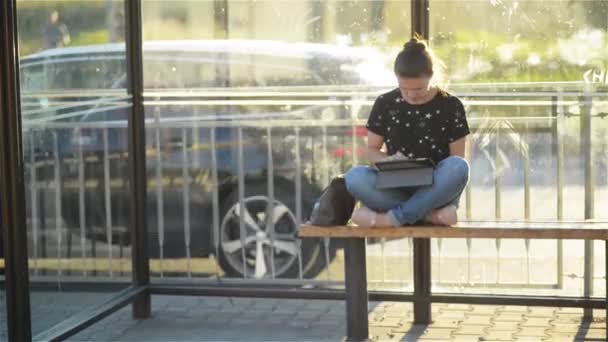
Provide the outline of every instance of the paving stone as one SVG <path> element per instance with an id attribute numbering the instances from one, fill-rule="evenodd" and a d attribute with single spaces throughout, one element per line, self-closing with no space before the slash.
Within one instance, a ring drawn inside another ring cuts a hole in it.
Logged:
<path id="1" fill-rule="evenodd" d="M 551 321 L 551 326 L 549 329 L 550 331 L 559 332 L 575 332 L 579 330 L 580 326 L 579 324 L 567 323 L 556 323 L 553 321 Z"/>
<path id="2" fill-rule="evenodd" d="M 296 315 L 292 317 L 294 318 L 292 319 L 299 319 L 303 320 L 314 321 L 318 320 L 322 313 L 311 311 L 303 311 L 296 313 Z"/>
<path id="3" fill-rule="evenodd" d="M 547 328 L 543 327 L 523 327 L 518 330 L 518 331 L 514 333 L 514 336 L 518 338 L 525 337 L 543 337 L 547 336 L 546 332 Z"/>
<path id="4" fill-rule="evenodd" d="M 379 327 L 399 327 L 403 325 L 404 324 L 404 320 L 399 318 L 387 317 L 384 318 L 384 319 L 377 321 L 370 322 L 371 325 Z"/>
<path id="5" fill-rule="evenodd" d="M 537 317 L 541 318 L 546 317 L 552 317 L 556 314 L 557 310 L 556 308 L 540 307 L 532 307 L 525 316 L 528 317 Z"/>
<path id="6" fill-rule="evenodd" d="M 493 321 L 490 326 L 491 329 L 496 330 L 511 331 L 515 331 L 519 328 L 520 322 L 514 321 Z"/>
<path id="7" fill-rule="evenodd" d="M 245 308 L 238 306 L 226 305 L 219 308 L 218 308 L 216 312 L 223 313 L 241 313 L 245 311 Z"/>
<path id="8" fill-rule="evenodd" d="M 466 316 L 464 311 L 444 311 L 446 312 L 441 312 L 435 315 L 436 319 L 439 320 L 445 320 L 443 319 L 452 320 L 463 320 L 467 317 Z"/>
<path id="9" fill-rule="evenodd" d="M 490 315 L 494 314 L 500 310 L 501 308 L 500 306 L 484 305 L 475 305 L 477 306 L 473 306 L 471 310 L 466 314 L 470 315 L 475 314 L 485 315 L 489 314 Z"/>
<path id="10" fill-rule="evenodd" d="M 451 341 L 460 342 L 469 342 L 482 341 L 482 340 L 479 335 L 475 334 L 463 334 L 461 335 L 454 335 Z"/>
<path id="11" fill-rule="evenodd" d="M 494 316 L 494 321 L 503 321 L 503 322 L 507 321 L 514 322 L 512 321 L 519 322 L 523 321 L 523 315 L 522 313 L 508 312 L 500 312 Z"/>
<path id="12" fill-rule="evenodd" d="M 583 309 L 581 308 L 571 308 L 567 307 L 565 308 L 557 308 L 556 311 L 558 313 L 562 313 L 577 314 L 582 316 L 583 314 Z"/>
<path id="13" fill-rule="evenodd" d="M 311 326 L 312 322 L 309 322 L 301 320 L 289 320 L 288 322 L 287 320 L 286 326 L 294 328 L 308 328 Z"/>
<path id="14" fill-rule="evenodd" d="M 519 325 L 522 327 L 545 327 L 550 326 L 550 323 L 552 319 L 547 317 L 542 318 L 538 317 L 533 317 L 531 318 L 525 317 L 523 322 Z"/>
<path id="15" fill-rule="evenodd" d="M 520 342 L 535 342 L 542 341 L 543 339 L 543 337 L 527 336 L 523 336 L 515 338 L 514 339 L 513 341 Z"/>
<path id="16" fill-rule="evenodd" d="M 460 325 L 460 327 L 454 331 L 454 335 L 475 335 L 479 336 L 484 334 L 487 328 L 486 326 L 478 325 Z"/>
<path id="17" fill-rule="evenodd" d="M 583 322 L 583 318 L 582 315 L 564 314 L 556 314 L 552 321 L 553 324 L 579 324 Z"/>
<path id="18" fill-rule="evenodd" d="M 390 329 L 392 328 L 382 327 L 370 327 L 370 337 L 372 341 L 392 341 L 400 339 L 401 334 L 395 332 Z"/>
<path id="19" fill-rule="evenodd" d="M 513 331 L 510 331 L 496 330 L 489 328 L 483 338 L 483 340 L 486 341 L 492 340 L 495 341 L 512 341 L 513 339 Z"/>
<path id="20" fill-rule="evenodd" d="M 268 317 L 265 317 L 262 322 L 265 324 L 278 324 L 276 325 L 284 324 L 290 320 L 292 318 L 277 316 L 272 316 Z"/>
<path id="21" fill-rule="evenodd" d="M 319 328 L 323 330 L 340 330 L 343 325 L 344 327 L 344 323 L 343 321 L 333 320 L 317 320 L 313 321 L 309 321 L 309 326 L 315 328 Z"/>
<path id="22" fill-rule="evenodd" d="M 454 329 L 444 328 L 430 328 L 426 330 L 425 330 L 423 334 L 420 336 L 420 339 L 430 339 L 445 340 L 451 340 L 455 331 Z"/>
<path id="23" fill-rule="evenodd" d="M 390 310 L 392 311 L 394 310 L 406 312 L 407 311 L 411 311 L 413 310 L 413 306 L 411 303 L 401 302 L 393 302 L 391 306 L 390 305 Z M 434 307 L 433 305 L 432 308 Z"/>
<path id="24" fill-rule="evenodd" d="M 241 326 L 252 325 L 254 325 L 259 324 L 259 320 L 255 319 L 245 318 L 235 318 L 230 321 L 231 326 L 232 326 L 235 328 L 237 328 Z"/>
<path id="25" fill-rule="evenodd" d="M 442 310 L 451 311 L 470 311 L 472 310 L 472 306 L 468 304 L 455 304 L 449 303 L 451 304 L 447 304 L 447 306 Z"/>
<path id="26" fill-rule="evenodd" d="M 590 329 L 605 329 L 606 325 L 606 323 L 604 319 L 600 319 L 594 318 L 595 319 L 586 326 Z"/>
<path id="27" fill-rule="evenodd" d="M 459 320 L 441 320 L 437 319 L 433 321 L 433 322 L 430 326 L 430 328 L 457 328 L 460 324 L 463 321 Z"/>
<path id="28" fill-rule="evenodd" d="M 467 316 L 462 322 L 462 324 L 475 325 L 489 325 L 491 324 L 492 316 L 486 315 L 487 316 L 475 315 L 467 315 Z"/>
<path id="29" fill-rule="evenodd" d="M 584 333 L 584 337 L 587 339 L 605 339 L 606 337 L 606 331 L 603 329 L 589 329 Z"/>
<path id="30" fill-rule="evenodd" d="M 505 305 L 507 306 L 502 306 L 499 311 L 502 312 L 510 312 L 523 313 L 527 313 L 529 310 L 529 308 L 525 306 L 509 305 Z"/>
<path id="31" fill-rule="evenodd" d="M 571 341 L 575 340 L 576 333 L 553 332 L 549 332 L 546 337 L 542 338 L 543 341 Z"/>
<path id="32" fill-rule="evenodd" d="M 275 309 L 277 307 L 283 305 L 288 305 L 291 303 L 287 302 L 281 302 L 277 300 L 273 299 L 271 300 L 259 300 L 254 303 L 248 308 L 255 310 L 266 310 L 271 311 Z M 302 307 L 305 305 L 301 305 Z"/>
<path id="33" fill-rule="evenodd" d="M 226 298 L 208 297 L 206 297 L 201 300 L 200 305 L 207 307 L 220 307 L 230 303 L 230 301 Z M 153 299 L 157 296 L 152 296 Z"/>
<path id="34" fill-rule="evenodd" d="M 420 327 L 409 323 L 406 323 L 398 327 L 390 328 L 390 331 L 396 334 L 401 334 L 405 336 L 407 334 L 413 334 L 417 332 L 421 334 L 425 329 L 424 327 Z"/>

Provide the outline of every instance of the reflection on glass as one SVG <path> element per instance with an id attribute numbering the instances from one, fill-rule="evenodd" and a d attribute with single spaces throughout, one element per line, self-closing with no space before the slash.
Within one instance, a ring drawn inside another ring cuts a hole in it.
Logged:
<path id="1" fill-rule="evenodd" d="M 123 6 L 122 1 L 20 1 L 17 6 L 20 43 L 20 81 L 22 98 L 23 152 L 25 171 L 29 263 L 30 267 L 32 320 L 34 336 L 65 319 L 107 299 L 109 293 L 96 293 L 84 284 L 78 293 L 64 291 L 64 284 L 83 279 L 93 282 L 116 282 L 118 289 L 130 281 L 130 235 L 128 229 L 127 121 L 109 123 L 109 119 L 128 112 L 131 103 L 124 86 L 125 72 Z M 46 319 L 35 319 L 43 314 Z"/>
<path id="2" fill-rule="evenodd" d="M 337 241 L 295 239 L 296 227 L 307 218 L 320 192 L 333 176 L 366 161 L 364 123 L 375 95 L 397 85 L 391 70 L 394 58 L 410 35 L 410 1 L 324 1 L 309 2 L 259 1 L 143 1 L 144 73 L 150 257 L 154 277 L 218 277 L 341 281 L 342 255 Z M 437 75 L 443 86 L 463 98 L 472 130 L 466 155 L 472 166 L 470 186 L 463 199 L 459 217 L 473 220 L 583 219 L 586 193 L 592 191 L 595 208 L 603 207 L 606 197 L 606 114 L 606 4 L 600 1 L 435 1 L 431 1 L 430 44 L 446 68 Z M 20 24 L 26 161 L 33 166 L 27 170 L 33 273 L 63 278 L 73 274 L 119 277 L 128 273 L 128 235 L 126 148 L 127 107 L 122 5 L 116 2 L 21 1 Z M 551 286 L 563 283 L 568 267 L 556 267 L 568 256 L 577 265 L 572 272 L 579 274 L 583 248 L 551 241 L 490 241 L 438 240 L 433 243 L 435 285 L 484 291 L 553 291 Z M 411 286 L 411 244 L 407 241 L 368 241 L 370 287 L 403 289 Z M 585 181 L 585 165 L 591 165 L 594 180 Z M 577 284 L 562 293 L 579 294 Z M 593 159 L 585 164 L 586 148 Z M 538 268 L 550 270 L 538 278 Z M 72 262 L 77 255 L 85 266 Z M 453 13 L 466 13 L 466 21 Z M 597 217 L 607 214 L 595 209 Z"/>
<path id="3" fill-rule="evenodd" d="M 307 218 L 322 189 L 334 175 L 365 159 L 363 120 L 366 116 L 372 96 L 395 82 L 392 72 L 392 54 L 401 47 L 409 31 L 409 1 L 327 1 L 311 2 L 253 1 L 196 2 L 188 1 L 144 1 L 144 76 L 147 131 L 150 252 L 153 272 L 159 276 L 316 279 L 323 280 L 340 280 L 342 272 L 336 244 L 328 240 L 296 239 L 297 226 Z M 396 285 L 408 278 L 405 274 L 392 276 Z M 404 265 L 408 265 L 401 253 L 396 258 Z"/>
<path id="4" fill-rule="evenodd" d="M 608 129 L 605 83 L 600 74 L 605 69 L 608 44 L 606 28 L 608 7 L 605 1 L 462 1 L 432 0 L 430 4 L 431 43 L 436 53 L 447 66 L 442 81 L 463 97 L 475 131 L 469 140 L 468 157 L 471 164 L 471 181 L 460 217 L 490 220 L 552 220 L 588 218 L 591 208 L 605 207 L 608 189 L 606 178 L 606 148 L 603 137 Z M 516 240 L 492 241 L 438 240 L 435 251 L 442 273 L 435 273 L 436 286 L 446 291 L 473 291 L 502 293 L 506 291 L 539 294 L 555 294 L 582 295 L 583 264 L 603 261 L 603 255 L 597 253 L 588 259 L 584 258 L 585 249 L 582 242 L 530 241 Z M 593 295 L 602 295 L 604 286 L 598 277 Z M 604 220 L 606 212 L 595 210 L 594 217 Z M 456 17 L 452 13 L 465 13 L 467 20 Z M 591 194 L 592 201 L 585 201 L 585 193 Z"/>

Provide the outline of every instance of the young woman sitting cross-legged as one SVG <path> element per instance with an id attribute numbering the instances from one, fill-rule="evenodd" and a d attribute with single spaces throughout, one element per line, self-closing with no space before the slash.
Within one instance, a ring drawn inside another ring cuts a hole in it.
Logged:
<path id="1" fill-rule="evenodd" d="M 433 82 L 433 69 L 436 59 L 424 41 L 413 37 L 398 55 L 394 64 L 394 69 L 398 82 L 398 87 L 379 96 L 373 104 L 366 127 L 368 131 L 368 154 L 370 163 L 385 159 L 426 157 L 432 159 L 436 164 L 433 174 L 433 184 L 428 186 L 381 189 L 374 187 L 378 170 L 368 165 L 358 165 L 351 168 L 345 175 L 346 188 L 362 205 L 353 212 L 352 221 L 359 226 L 367 227 L 411 225 L 421 223 L 450 226 L 457 222 L 457 211 L 460 197 L 469 179 L 469 164 L 464 158 L 466 136 L 470 133 L 463 104 L 457 97 L 442 89 Z M 382 145 L 386 143 L 386 152 L 382 151 Z"/>

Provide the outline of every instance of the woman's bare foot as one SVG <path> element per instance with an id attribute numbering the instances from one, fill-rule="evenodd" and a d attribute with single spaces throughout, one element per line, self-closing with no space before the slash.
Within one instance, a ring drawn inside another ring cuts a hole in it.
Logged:
<path id="1" fill-rule="evenodd" d="M 374 211 L 365 206 L 360 207 L 355 209 L 351 217 L 353 223 L 360 227 L 384 227 L 393 226 L 387 214 L 379 212 Z"/>
<path id="2" fill-rule="evenodd" d="M 437 225 L 451 226 L 457 223 L 457 208 L 453 205 L 449 205 L 438 209 L 432 210 L 432 212 L 425 217 L 425 221 Z"/>

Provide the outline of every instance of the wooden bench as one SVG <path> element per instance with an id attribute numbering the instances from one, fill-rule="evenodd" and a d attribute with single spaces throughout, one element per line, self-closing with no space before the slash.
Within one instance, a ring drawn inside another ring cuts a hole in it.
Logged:
<path id="1" fill-rule="evenodd" d="M 414 308 L 414 324 L 431 324 L 431 302 L 482 304 L 573 307 L 605 309 L 608 316 L 608 306 L 605 298 L 540 296 L 475 295 L 451 294 L 431 295 L 430 238 L 489 238 L 512 239 L 561 239 L 604 240 L 606 252 L 606 269 L 608 269 L 608 222 L 586 221 L 572 221 L 544 222 L 526 221 L 524 222 L 463 222 L 453 227 L 431 226 L 413 226 L 366 228 L 351 226 L 323 226 L 301 225 L 298 234 L 301 238 L 313 237 L 336 238 L 344 240 L 347 329 L 346 340 L 351 341 L 367 340 L 369 335 L 368 324 L 368 298 L 366 274 L 366 261 L 365 238 L 413 238 L 414 242 L 413 264 L 414 292 L 411 298 Z M 606 277 L 606 286 L 608 289 L 608 277 Z M 608 318 L 606 325 L 608 334 Z"/>

